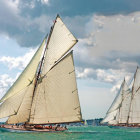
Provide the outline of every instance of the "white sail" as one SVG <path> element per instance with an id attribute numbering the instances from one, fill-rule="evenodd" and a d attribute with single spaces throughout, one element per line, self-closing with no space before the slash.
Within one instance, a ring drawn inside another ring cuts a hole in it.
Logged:
<path id="1" fill-rule="evenodd" d="M 56 17 L 58 18 L 56 18 L 54 26 L 52 28 L 49 39 L 48 43 L 47 48 L 45 59 L 44 66 L 42 74 L 46 74 L 55 63 L 67 52 L 76 44 L 77 40 L 71 33 L 64 24 L 59 16 Z"/>
<path id="2" fill-rule="evenodd" d="M 129 90 L 128 91 L 128 87 L 126 83 L 125 78 L 124 80 L 117 95 L 114 100 L 111 106 L 108 111 L 106 116 L 103 120 L 102 123 L 103 123 L 107 122 L 111 124 L 112 123 L 114 122 L 114 124 L 119 123 L 119 118 L 120 108 L 122 104 L 123 98 L 125 97 Z"/>
<path id="3" fill-rule="evenodd" d="M 14 95 L 20 92 L 28 86 L 33 80 L 33 79 L 35 76 L 36 71 L 40 61 L 40 56 L 41 58 L 42 53 L 46 40 L 46 38 L 45 38 L 42 43 L 41 45 L 33 57 L 30 62 L 24 70 L 16 81 L 3 97 L 0 101 L 1 102 L 5 101 L 5 100 Z"/>
<path id="4" fill-rule="evenodd" d="M 77 88 L 76 79 L 73 61 L 73 57 L 72 52 L 66 55 L 66 54 L 73 46 L 77 41 L 75 37 L 69 31 L 62 21 L 58 15 L 55 22 L 55 23 L 51 31 L 47 44 L 46 48 L 43 52 L 43 49 L 46 44 L 46 37 L 43 42 L 37 51 L 28 65 L 13 85 L 8 91 L 5 95 L 0 101 L 2 103 L 0 106 L 0 118 L 9 116 L 9 119 L 7 121 L 8 124 L 18 123 L 22 123 L 27 122 L 31 124 L 57 123 L 74 122 L 81 121 L 82 118 Z M 40 64 L 40 60 L 42 52 L 43 56 Z"/>
<path id="5" fill-rule="evenodd" d="M 73 122 L 77 121 L 81 121 L 81 114 L 80 105 L 78 97 L 78 93 L 77 89 L 75 73 L 72 53 L 70 53 L 66 56 L 51 69 L 45 76 L 40 79 L 38 86 L 36 90 L 31 110 L 31 114 L 29 123 L 32 124 L 37 124 L 56 123 Z"/>
<path id="6" fill-rule="evenodd" d="M 110 121 L 110 125 L 112 121 L 116 120 L 116 115 L 117 117 L 118 110 L 116 110 L 110 113 L 106 114 L 105 118 L 103 119 L 101 123 L 103 124 L 104 123 L 109 123 Z"/>
<path id="7" fill-rule="evenodd" d="M 128 90 L 129 91 L 126 91 L 124 96 L 123 97 L 122 103 L 120 109 L 119 119 L 119 123 L 123 123 L 123 124 L 127 123 L 128 115 L 129 115 L 129 111 L 131 99 L 132 91 Z"/>
<path id="8" fill-rule="evenodd" d="M 23 98 L 22 96 L 22 101 L 19 108 L 18 109 L 17 113 L 16 114 L 9 117 L 7 121 L 7 124 L 11 124 L 22 123 L 26 122 L 30 119 L 29 118 L 31 107 L 32 100 L 34 87 L 34 81 L 28 88 L 24 94 Z"/>
<path id="9" fill-rule="evenodd" d="M 134 84 L 132 90 L 132 94 L 130 110 L 128 118 L 129 118 L 128 123 L 131 124 L 136 123 L 140 123 L 140 68 L 137 68 L 134 79 Z"/>
<path id="10" fill-rule="evenodd" d="M 114 125 L 118 124 L 119 116 L 119 109 L 115 111 L 114 110 L 114 114 L 113 118 L 108 121 L 108 124 L 113 125 Z M 113 113 L 112 111 L 111 113 Z M 115 114 L 115 112 L 116 112 L 116 113 Z"/>
<path id="11" fill-rule="evenodd" d="M 24 95 L 30 86 L 27 87 L 15 95 L 10 97 L 5 101 L 1 104 L 0 109 L 0 118 L 3 118 L 8 116 L 13 115 L 17 113 L 20 106 L 24 97 Z"/>

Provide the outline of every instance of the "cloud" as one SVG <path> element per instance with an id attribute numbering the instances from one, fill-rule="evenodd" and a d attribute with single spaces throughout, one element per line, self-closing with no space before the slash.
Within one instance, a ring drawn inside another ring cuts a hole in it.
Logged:
<path id="1" fill-rule="evenodd" d="M 17 77 L 16 78 L 12 78 L 7 74 L 2 74 L 4 75 L 0 75 L 0 97 L 2 97 L 10 86 L 11 86 L 16 79 Z M 18 73 L 18 75 L 19 75 L 19 74 Z"/>
<path id="2" fill-rule="evenodd" d="M 10 70 L 14 68 L 21 70 L 23 70 L 29 62 L 34 54 L 36 50 L 37 49 L 30 49 L 29 52 L 27 52 L 24 56 L 12 57 L 8 56 L 4 56 L 0 57 L 0 62 L 4 63 Z"/>
<path id="3" fill-rule="evenodd" d="M 119 0 L 115 2 L 110 0 L 104 0 L 104 2 L 102 2 L 95 0 L 82 1 L 78 0 L 76 2 L 72 0 L 70 1 L 60 0 L 62 1 L 50 0 L 10 0 L 4 1 L 6 0 L 1 0 L 0 3 L 0 34 L 5 34 L 14 39 L 21 45 L 19 46 L 30 47 L 36 46 L 38 45 L 49 30 L 52 23 L 51 21 L 54 19 L 57 13 L 60 13 L 64 19 L 68 19 L 69 17 L 69 22 L 68 22 L 71 27 L 72 31 L 75 31 L 77 36 L 79 37 L 83 37 L 86 29 L 86 28 L 91 29 L 87 27 L 85 22 L 88 22 L 89 17 L 92 17 L 93 12 L 95 14 L 105 15 L 109 16 L 113 14 L 117 14 L 130 13 L 134 11 L 134 12 L 140 10 L 140 7 L 138 6 L 140 3 L 138 0 L 134 0 L 133 3 L 129 0 L 124 0 L 126 1 Z M 100 29 L 104 26 L 104 24 L 98 17 L 94 20 L 94 24 L 96 27 L 96 23 Z M 87 41 L 88 42 L 90 46 L 94 43 L 92 39 Z M 140 18 L 136 18 L 138 19 L 134 19 L 135 23 Z M 75 26 L 72 26 L 73 23 L 75 23 Z M 88 36 L 88 38 L 93 38 L 93 37 Z"/>
<path id="4" fill-rule="evenodd" d="M 128 83 L 128 85 L 131 78 L 132 80 L 133 73 L 126 71 L 123 69 L 118 70 L 112 69 L 99 69 L 87 68 L 83 68 L 79 67 L 78 69 L 76 66 L 76 70 L 77 78 L 82 79 L 89 79 L 97 81 L 103 83 L 107 83 L 112 85 L 111 92 L 112 92 L 116 93 L 119 89 L 121 84 L 122 84 L 123 79 L 125 78 Z"/>
<path id="5" fill-rule="evenodd" d="M 133 73 L 135 70 L 137 65 L 140 65 L 140 56 L 138 52 L 140 52 L 140 48 L 139 46 L 140 42 L 139 38 L 140 34 L 139 29 L 140 16 L 140 12 L 138 12 L 127 15 L 104 16 L 94 14 L 88 21 L 85 26 L 86 29 L 84 34 L 85 36 L 79 38 L 79 41 L 77 45 L 74 50 L 75 51 L 76 65 L 83 68 L 86 67 L 97 69 L 116 69 L 114 70 L 124 69 L 129 72 Z"/>
<path id="6" fill-rule="evenodd" d="M 0 34 L 4 34 L 17 41 L 20 46 L 29 47 L 34 47 L 38 45 L 43 39 L 43 37 L 47 34 L 47 30 L 49 33 L 49 28 L 53 23 L 52 18 L 49 16 L 42 14 L 40 16 L 33 18 L 29 15 L 23 16 L 22 14 L 21 1 L 17 0 L 13 0 L 3 1 L 4 0 L 0 1 Z M 23 4 L 23 8 L 26 4 L 26 3 L 25 1 Z"/>
<path id="7" fill-rule="evenodd" d="M 44 4 L 48 4 L 47 5 L 49 4 L 49 0 L 42 0 L 40 1 Z"/>

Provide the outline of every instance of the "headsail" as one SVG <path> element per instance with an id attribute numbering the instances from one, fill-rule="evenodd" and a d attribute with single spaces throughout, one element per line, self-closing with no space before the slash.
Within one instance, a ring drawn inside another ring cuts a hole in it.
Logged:
<path id="1" fill-rule="evenodd" d="M 31 104 L 33 95 L 34 85 L 34 81 L 28 88 L 24 94 L 23 98 L 22 96 L 22 101 L 20 105 L 16 114 L 9 117 L 7 121 L 8 124 L 12 124 L 21 123 L 27 122 L 29 119 L 30 112 L 31 108 Z"/>
<path id="2" fill-rule="evenodd" d="M 40 81 L 37 87 L 31 110 L 30 122 L 28 123 L 35 124 L 39 124 L 56 123 L 73 122 L 77 121 L 81 121 L 81 115 L 80 104 L 79 102 L 75 76 L 75 73 L 73 61 L 73 57 L 72 52 L 66 56 L 51 69 L 45 76 L 40 78 Z"/>
<path id="3" fill-rule="evenodd" d="M 33 88 L 31 92 L 31 87 L 33 84 L 33 80 L 35 77 L 36 71 L 40 61 L 40 56 L 41 58 L 42 52 L 46 41 L 46 37 L 33 57 L 30 62 L 13 85 L 8 91 L 5 95 L 0 101 L 3 102 L 0 106 L 0 118 L 6 117 L 12 115 L 17 114 L 18 111 L 25 95 L 29 90 L 33 95 Z"/>

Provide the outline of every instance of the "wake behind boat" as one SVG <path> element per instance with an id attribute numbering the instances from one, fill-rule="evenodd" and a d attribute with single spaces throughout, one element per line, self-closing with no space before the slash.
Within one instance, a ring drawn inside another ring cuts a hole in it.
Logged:
<path id="1" fill-rule="evenodd" d="M 54 128 L 47 128 L 47 126 L 45 125 L 62 124 L 77 122 L 83 121 L 82 120 L 81 110 L 78 95 L 78 91 L 76 81 L 75 71 L 73 59 L 73 52 L 69 50 L 77 43 L 77 40 L 68 29 L 65 25 L 61 19 L 59 15 L 55 19 L 54 25 L 52 26 L 48 37 L 45 38 L 37 51 L 27 66 L 16 81 L 0 101 L 1 105 L 0 106 L 0 118 L 9 117 L 6 123 L 11 125 L 1 125 L 0 130 L 3 130 L 32 131 L 46 132 L 51 131 L 63 131 L 67 129 L 58 125 Z M 22 123 L 24 125 L 17 125 Z"/>

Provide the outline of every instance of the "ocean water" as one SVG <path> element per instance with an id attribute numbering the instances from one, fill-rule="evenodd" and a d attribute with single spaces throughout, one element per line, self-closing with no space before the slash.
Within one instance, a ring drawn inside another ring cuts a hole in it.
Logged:
<path id="1" fill-rule="evenodd" d="M 52 132 L 54 133 L 46 132 L 41 133 L 37 132 L 16 132 L 0 132 L 0 140 L 140 140 L 140 129 L 127 128 L 119 129 L 110 128 L 106 126 L 100 126 L 96 127 L 92 126 L 86 126 L 76 127 L 72 126 L 74 127 L 69 127 L 69 130 L 65 132 Z"/>

